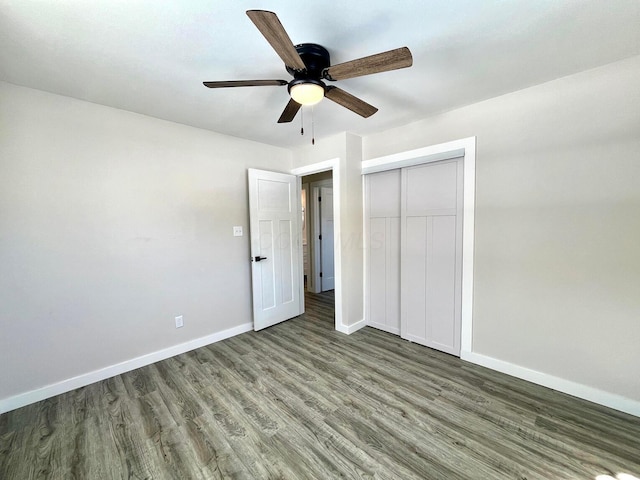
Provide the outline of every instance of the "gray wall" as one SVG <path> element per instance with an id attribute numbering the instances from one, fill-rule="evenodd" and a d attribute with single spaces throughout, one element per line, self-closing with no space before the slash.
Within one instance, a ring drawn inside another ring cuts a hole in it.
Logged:
<path id="1" fill-rule="evenodd" d="M 475 263 L 473 352 L 635 400 L 640 400 L 640 347 L 640 99 L 640 57 L 635 57 L 479 103 L 399 128 L 363 138 L 364 159 L 368 159 L 462 138 L 477 135 Z"/>
<path id="2" fill-rule="evenodd" d="M 155 351 L 252 322 L 248 226 L 247 167 L 287 171 L 291 169 L 290 151 L 0 82 L 0 302 L 0 400 Z M 245 237 L 232 237 L 233 225 L 244 225 Z M 175 315 L 184 315 L 185 327 L 175 329 Z"/>
<path id="3" fill-rule="evenodd" d="M 640 187 L 640 57 L 636 57 L 470 106 L 399 128 L 364 137 L 344 133 L 293 152 L 0 82 L 0 323 L 0 400 L 252 321 L 251 309 L 246 167 L 281 171 L 339 157 L 342 245 L 343 318 L 346 326 L 362 320 L 362 198 L 360 160 L 477 135 L 476 253 L 473 351 L 478 353 L 639 401 L 640 329 Z M 245 237 L 232 237 L 232 225 L 245 225 Z M 175 330 L 173 316 L 184 314 L 185 328 Z"/>

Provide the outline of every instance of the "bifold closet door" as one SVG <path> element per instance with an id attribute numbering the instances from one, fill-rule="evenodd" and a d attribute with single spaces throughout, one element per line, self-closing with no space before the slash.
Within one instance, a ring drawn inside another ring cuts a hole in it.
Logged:
<path id="1" fill-rule="evenodd" d="M 401 169 L 401 336 L 405 339 L 460 356 L 462 228 L 462 159 L 432 163 Z"/>
<path id="2" fill-rule="evenodd" d="M 400 188 L 401 178 L 400 169 L 365 175 L 365 217 L 367 237 L 367 288 L 366 317 L 370 326 L 398 335 L 400 334 Z"/>

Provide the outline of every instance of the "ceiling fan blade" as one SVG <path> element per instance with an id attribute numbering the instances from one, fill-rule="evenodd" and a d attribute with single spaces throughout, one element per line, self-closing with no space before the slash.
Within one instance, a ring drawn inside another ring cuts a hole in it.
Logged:
<path id="1" fill-rule="evenodd" d="M 301 105 L 296 102 L 292 99 L 290 99 L 283 112 L 278 120 L 278 123 L 287 123 L 292 121 L 301 107 Z"/>
<path id="2" fill-rule="evenodd" d="M 246 13 L 262 34 L 287 66 L 297 70 L 305 70 L 306 67 L 287 33 L 275 13 L 269 11 L 259 10 L 248 10 Z"/>
<path id="3" fill-rule="evenodd" d="M 413 61 L 410 50 L 406 47 L 400 48 L 365 57 L 336 65 L 328 67 L 323 73 L 324 78 L 328 80 L 340 80 L 403 68 L 410 67 Z"/>
<path id="4" fill-rule="evenodd" d="M 335 86 L 326 87 L 325 97 L 360 115 L 365 118 L 367 118 L 376 113 L 379 109 Z"/>
<path id="5" fill-rule="evenodd" d="M 239 80 L 235 81 L 215 81 L 203 82 L 203 85 L 209 88 L 241 87 L 256 86 L 283 86 L 288 84 L 287 80 Z"/>

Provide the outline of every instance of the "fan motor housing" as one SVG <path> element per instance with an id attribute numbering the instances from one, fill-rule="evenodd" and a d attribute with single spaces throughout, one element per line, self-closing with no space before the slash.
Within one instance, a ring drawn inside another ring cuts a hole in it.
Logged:
<path id="1" fill-rule="evenodd" d="M 310 43 L 302 43 L 304 44 L 295 45 L 296 50 L 306 66 L 306 71 L 299 72 L 287 66 L 286 70 L 293 76 L 295 80 L 321 80 L 323 70 L 330 66 L 330 55 L 326 48 L 322 47 L 321 45 Z"/>

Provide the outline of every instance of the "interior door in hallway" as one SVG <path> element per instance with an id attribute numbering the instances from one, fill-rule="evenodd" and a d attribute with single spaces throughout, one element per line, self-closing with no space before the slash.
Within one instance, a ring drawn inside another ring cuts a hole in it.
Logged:
<path id="1" fill-rule="evenodd" d="M 455 355 L 460 356 L 462 235 L 462 159 L 432 163 L 402 169 L 401 226 L 401 337 Z"/>
<path id="2" fill-rule="evenodd" d="M 335 286 L 334 261 L 334 226 L 333 203 L 333 187 L 320 187 L 320 206 L 321 262 L 321 291 L 333 290 Z"/>
<path id="3" fill-rule="evenodd" d="M 304 311 L 301 297 L 302 277 L 300 270 L 301 259 L 299 201 L 296 176 L 254 169 L 249 169 L 248 173 L 253 301 L 254 321 L 254 330 L 259 330 L 299 315 Z"/>

